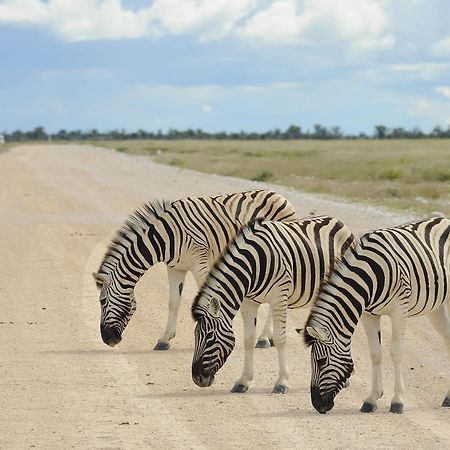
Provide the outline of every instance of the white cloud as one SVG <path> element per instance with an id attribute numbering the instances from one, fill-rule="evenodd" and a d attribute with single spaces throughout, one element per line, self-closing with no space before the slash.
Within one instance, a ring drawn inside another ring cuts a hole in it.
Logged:
<path id="1" fill-rule="evenodd" d="M 124 39 L 163 36 L 169 34 L 193 34 L 201 41 L 235 35 L 246 38 L 253 38 L 276 43 L 295 42 L 321 45 L 338 41 L 348 43 L 354 48 L 367 49 L 393 47 L 395 38 L 386 32 L 389 20 L 385 7 L 386 0 L 305 0 L 301 3 L 294 0 L 276 0 L 268 4 L 259 0 L 155 0 L 144 7 L 131 9 L 124 6 L 123 0 L 79 0 L 75 1 L 61 0 L 3 0 L 0 5 L 0 22 L 40 26 L 69 41 L 109 39 Z"/>
<path id="2" fill-rule="evenodd" d="M 297 14 L 295 1 L 287 0 L 274 2 L 270 7 L 254 15 L 239 32 L 242 36 L 276 42 L 293 42 L 299 39 L 300 31 L 300 26 Z"/>
<path id="3" fill-rule="evenodd" d="M 412 115 L 421 115 L 425 114 L 429 111 L 431 106 L 431 102 L 426 98 L 421 98 L 419 99 L 418 99 L 410 110 L 409 113 Z"/>
<path id="4" fill-rule="evenodd" d="M 438 87 L 434 90 L 439 94 L 440 94 L 445 97 L 450 99 L 450 87 L 446 86 L 440 86 L 442 87 Z"/>
<path id="5" fill-rule="evenodd" d="M 5 0 L 0 6 L 0 22 L 12 23 L 35 24 L 44 22 L 47 17 L 47 5 L 38 0 Z"/>
<path id="6" fill-rule="evenodd" d="M 73 41 L 154 37 L 169 34 L 194 33 L 202 40 L 222 37 L 229 32 L 236 22 L 251 11 L 257 5 L 257 0 L 156 0 L 148 6 L 135 10 L 125 8 L 120 0 L 79 0 L 75 1 L 57 0 L 40 1 L 36 0 L 6 0 L 0 6 L 0 22 L 38 25 L 46 27 L 66 40 Z"/>
<path id="7" fill-rule="evenodd" d="M 450 36 L 448 37 L 443 39 L 433 44 L 432 49 L 432 53 L 437 56 L 445 56 L 450 55 Z"/>
<path id="8" fill-rule="evenodd" d="M 194 102 L 198 104 L 202 104 L 207 105 L 209 100 L 213 99 L 219 94 L 223 92 L 223 87 L 218 85 L 204 85 L 182 86 L 166 84 L 157 84 L 153 85 L 141 84 L 132 88 L 130 95 L 141 100 L 162 101 L 167 98 L 174 99 L 184 102 Z"/>
<path id="9" fill-rule="evenodd" d="M 299 83 L 291 82 L 275 82 L 273 83 L 257 85 L 246 85 L 239 87 L 243 90 L 249 92 L 258 92 L 280 90 L 296 90 L 303 85 Z"/>
<path id="10" fill-rule="evenodd" d="M 386 34 L 389 19 L 384 7 L 386 2 L 382 0 L 303 0 L 301 9 L 296 0 L 276 0 L 268 8 L 253 15 L 237 33 L 242 36 L 274 42 L 291 43 L 328 44 L 337 41 L 349 43 L 356 48 L 364 49 L 389 48 L 395 44 L 395 38 L 390 34 Z"/>
<path id="11" fill-rule="evenodd" d="M 429 80 L 442 73 L 450 68 L 450 63 L 414 63 L 412 64 L 396 64 L 387 66 L 387 70 L 394 72 L 403 73 L 420 79 Z"/>
<path id="12" fill-rule="evenodd" d="M 166 32 L 175 34 L 188 33 L 195 33 L 199 34 L 201 40 L 213 38 L 220 38 L 227 34 L 240 19 L 252 11 L 257 4 L 257 0 L 173 0 L 155 0 L 149 11 L 150 16 L 161 25 L 162 29 Z"/>
<path id="13" fill-rule="evenodd" d="M 202 110 L 206 113 L 212 113 L 213 111 L 213 107 L 209 105 L 202 105 Z"/>
<path id="14" fill-rule="evenodd" d="M 64 0 L 49 0 L 45 2 L 37 0 L 6 0 L 0 7 L 0 22 L 27 24 L 32 24 L 45 27 L 66 40 L 71 41 L 106 39 L 135 38 L 147 35 L 157 35 L 157 30 L 150 25 L 148 15 L 148 8 L 144 8 L 136 12 L 122 8 L 121 0 L 80 0 L 71 2 Z"/>
<path id="15" fill-rule="evenodd" d="M 431 121 L 435 124 L 446 124 L 446 121 L 450 113 L 450 107 L 448 102 L 439 100 L 432 100 L 424 97 L 418 98 L 407 98 L 404 104 L 405 109 L 408 115 L 417 117 L 421 119 L 426 119 Z"/>

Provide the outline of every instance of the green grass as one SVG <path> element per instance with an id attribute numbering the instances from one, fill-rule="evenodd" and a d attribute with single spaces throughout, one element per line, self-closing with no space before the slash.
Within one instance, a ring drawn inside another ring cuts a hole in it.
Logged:
<path id="1" fill-rule="evenodd" d="M 10 143 L 6 143 L 4 144 L 0 144 L 0 153 L 6 152 L 8 150 L 14 146 L 15 145 Z"/>
<path id="2" fill-rule="evenodd" d="M 406 140 L 350 140 L 316 141 L 309 140 L 291 141 L 224 141 L 210 140 L 200 141 L 190 140 L 168 141 L 102 141 L 95 144 L 134 154 L 147 154 L 155 162 L 207 172 L 284 185 L 303 191 L 325 194 L 353 201 L 385 206 L 396 209 L 406 209 L 422 214 L 438 211 L 450 217 L 450 140 L 428 139 Z"/>

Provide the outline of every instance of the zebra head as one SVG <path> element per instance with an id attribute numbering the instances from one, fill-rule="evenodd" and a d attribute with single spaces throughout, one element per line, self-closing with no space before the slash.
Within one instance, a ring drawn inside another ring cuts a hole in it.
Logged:
<path id="1" fill-rule="evenodd" d="M 314 323 L 311 323 L 305 327 L 304 337 L 306 345 L 311 347 L 311 383 L 310 387 L 312 404 L 319 413 L 324 414 L 334 407 L 334 399 L 341 389 L 348 385 L 348 380 L 353 372 L 354 366 L 350 351 L 350 345 L 340 345 L 333 337 L 328 329 Z"/>
<path id="2" fill-rule="evenodd" d="M 113 347 L 121 341 L 123 331 L 130 320 L 136 309 L 136 302 L 133 290 L 125 289 L 117 289 L 117 283 L 112 281 L 111 276 L 101 273 L 92 273 L 97 286 L 100 290 L 100 294 L 99 298 L 101 309 L 100 329 L 103 342 L 109 346 Z"/>
<path id="3" fill-rule="evenodd" d="M 200 293 L 195 300 L 192 309 L 192 314 L 196 323 L 195 332 L 195 346 L 192 367 L 192 380 L 200 387 L 208 387 L 213 383 L 215 374 L 223 365 L 232 351 L 235 345 L 235 340 L 232 328 L 232 322 L 223 313 L 219 299 L 215 297 L 207 299 Z"/>

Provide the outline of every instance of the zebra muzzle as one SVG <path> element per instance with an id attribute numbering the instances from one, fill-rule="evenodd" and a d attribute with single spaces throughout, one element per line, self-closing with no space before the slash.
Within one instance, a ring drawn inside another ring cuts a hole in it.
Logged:
<path id="1" fill-rule="evenodd" d="M 195 361 L 192 366 L 192 378 L 195 384 L 200 387 L 207 387 L 211 386 L 214 381 L 214 374 L 208 373 L 204 370 L 202 361 Z"/>
<path id="2" fill-rule="evenodd" d="M 102 325 L 101 325 L 100 329 L 103 342 L 108 345 L 112 347 L 113 347 L 120 342 L 122 338 L 121 334 L 117 328 L 113 327 L 106 327 Z"/>
<path id="3" fill-rule="evenodd" d="M 321 394 L 319 389 L 313 385 L 311 388 L 311 400 L 314 407 L 319 413 L 324 414 L 331 410 L 334 406 L 334 394 L 330 393 Z"/>

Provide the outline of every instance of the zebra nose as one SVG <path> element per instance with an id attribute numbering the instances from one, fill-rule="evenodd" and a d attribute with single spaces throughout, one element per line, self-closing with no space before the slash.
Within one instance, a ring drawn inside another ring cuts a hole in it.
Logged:
<path id="1" fill-rule="evenodd" d="M 108 345 L 112 347 L 113 347 L 121 341 L 121 335 L 119 331 L 116 327 L 107 327 L 103 325 L 101 325 L 100 329 L 103 342 Z"/>
<path id="2" fill-rule="evenodd" d="M 334 399 L 332 393 L 321 394 L 319 389 L 315 386 L 311 386 L 311 397 L 312 403 L 314 407 L 319 413 L 324 414 L 330 410 L 334 407 Z"/>
<path id="3" fill-rule="evenodd" d="M 192 368 L 192 378 L 195 384 L 200 387 L 210 387 L 214 380 L 214 376 L 205 372 L 203 366 L 203 362 L 200 360 L 198 360 L 193 363 Z"/>

